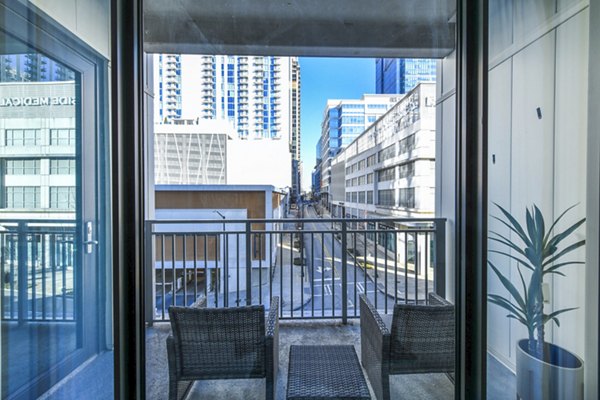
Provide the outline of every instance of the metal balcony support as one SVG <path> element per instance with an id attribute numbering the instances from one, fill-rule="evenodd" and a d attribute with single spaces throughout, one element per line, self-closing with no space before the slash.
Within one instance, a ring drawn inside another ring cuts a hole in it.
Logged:
<path id="1" fill-rule="evenodd" d="M 347 222 L 345 218 L 342 222 L 342 231 L 341 229 L 342 237 L 341 243 L 342 245 L 341 255 L 342 291 L 342 323 L 347 324 L 348 313 L 347 296 L 347 288 L 348 284 L 347 279 Z M 335 279 L 335 273 L 331 276 Z"/>
<path id="2" fill-rule="evenodd" d="M 18 263 L 18 293 L 17 297 L 18 301 L 18 319 L 19 325 L 24 324 L 27 319 L 28 288 L 28 269 L 27 264 L 28 256 L 27 233 L 27 226 L 26 222 L 19 222 L 18 227 L 18 253 L 17 257 Z"/>
<path id="3" fill-rule="evenodd" d="M 251 283 L 252 261 L 252 257 L 251 244 L 252 246 L 251 237 L 251 221 L 246 221 L 245 237 L 246 247 L 245 245 L 246 265 L 246 305 L 252 305 L 252 295 L 251 290 L 252 288 Z"/>
<path id="4" fill-rule="evenodd" d="M 445 298 L 446 274 L 446 267 L 445 262 L 446 252 L 445 248 L 446 244 L 446 228 L 444 219 L 437 219 L 435 222 L 435 243 L 434 250 L 435 258 L 434 289 L 437 294 Z"/>
<path id="5" fill-rule="evenodd" d="M 154 253 L 155 255 L 154 247 L 155 249 L 154 238 L 152 232 L 153 224 L 147 221 L 144 225 L 144 262 L 146 270 L 146 286 L 144 291 L 145 297 L 145 319 L 147 324 L 152 325 L 154 318 L 154 313 L 156 309 L 156 275 L 154 270 L 155 266 Z"/>

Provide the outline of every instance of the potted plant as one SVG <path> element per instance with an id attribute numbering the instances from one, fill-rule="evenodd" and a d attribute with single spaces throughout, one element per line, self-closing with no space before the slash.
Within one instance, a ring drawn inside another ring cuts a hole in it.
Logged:
<path id="1" fill-rule="evenodd" d="M 537 206 L 527 209 L 525 228 L 506 210 L 496 203 L 504 218 L 493 217 L 509 229 L 517 240 L 512 240 L 497 232 L 491 232 L 489 239 L 500 244 L 502 249 L 489 251 L 515 260 L 520 283 L 515 284 L 507 277 L 509 263 L 503 272 L 492 262 L 488 260 L 488 264 L 510 295 L 510 298 L 495 294 L 488 294 L 489 301 L 508 311 L 507 317 L 519 321 L 527 328 L 528 337 L 518 341 L 516 356 L 517 399 L 583 399 L 583 360 L 565 349 L 545 341 L 545 324 L 552 322 L 560 327 L 559 315 L 577 308 L 563 308 L 545 314 L 543 284 L 545 277 L 551 275 L 565 276 L 563 272 L 564 268 L 571 265 L 585 264 L 581 261 L 564 261 L 564 256 L 585 245 L 585 239 L 569 244 L 564 243 L 585 222 L 585 218 L 579 220 L 560 232 L 555 232 L 558 223 L 574 206 L 568 208 L 547 228 L 543 215 Z"/>

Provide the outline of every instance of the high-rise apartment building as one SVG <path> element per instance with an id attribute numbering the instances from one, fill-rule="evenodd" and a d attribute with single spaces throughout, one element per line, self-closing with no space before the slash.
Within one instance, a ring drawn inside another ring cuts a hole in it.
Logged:
<path id="1" fill-rule="evenodd" d="M 380 58 L 376 60 L 376 93 L 383 94 L 402 94 L 407 92 L 414 88 L 420 82 L 436 82 L 436 65 L 437 61 L 433 59 L 418 59 Z"/>
<path id="2" fill-rule="evenodd" d="M 297 58 L 264 56 L 186 55 L 163 55 L 155 55 L 155 123 L 170 123 L 177 119 L 197 120 L 201 125 L 203 120 L 215 120 L 225 122 L 238 137 L 245 140 L 272 140 L 280 142 L 290 156 L 288 167 L 291 171 L 288 184 L 296 194 L 300 189 L 300 68 Z"/>
<path id="3" fill-rule="evenodd" d="M 173 54 L 159 54 L 155 56 L 155 69 L 156 73 L 155 90 L 155 122 L 161 123 L 171 121 L 171 120 L 181 118 L 182 112 L 181 81 L 181 55 Z"/>
<path id="4" fill-rule="evenodd" d="M 331 161 L 343 148 L 349 144 L 398 101 L 399 97 L 394 95 L 366 94 L 360 99 L 328 100 L 324 111 L 320 141 L 321 177 L 321 196 L 327 196 L 331 182 Z M 327 202 L 326 198 L 322 199 Z"/>
<path id="5" fill-rule="evenodd" d="M 301 131 L 300 127 L 301 103 L 301 83 L 300 66 L 297 58 L 291 58 L 291 102 L 290 106 L 291 112 L 291 124 L 290 151 L 292 155 L 292 197 L 297 198 L 301 192 L 302 188 L 301 183 L 302 170 L 301 153 Z"/>
<path id="6" fill-rule="evenodd" d="M 71 81 L 75 79 L 74 73 L 63 65 L 49 58 L 38 53 L 29 53 L 25 54 L 12 54 L 0 56 L 0 82 L 39 82 L 62 81 Z"/>

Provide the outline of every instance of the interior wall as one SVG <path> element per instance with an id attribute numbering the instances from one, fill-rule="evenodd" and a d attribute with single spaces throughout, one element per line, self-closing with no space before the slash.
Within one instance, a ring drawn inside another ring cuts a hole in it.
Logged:
<path id="1" fill-rule="evenodd" d="M 37 7 L 80 38 L 107 59 L 110 59 L 110 36 L 111 32 L 110 19 L 110 0 L 30 0 L 29 2 Z"/>
<path id="2" fill-rule="evenodd" d="M 549 223 L 571 205 L 578 204 L 558 230 L 586 215 L 586 184 L 588 33 L 589 14 L 586 2 L 564 1 L 515 1 L 495 0 L 490 2 L 489 138 L 488 190 L 490 216 L 500 215 L 496 203 L 509 210 L 520 221 L 524 221 L 526 207 L 537 205 Z M 586 267 L 572 266 L 565 269 L 566 277 L 551 277 L 546 280 L 549 284 L 549 300 L 545 310 L 554 310 L 567 307 L 580 307 L 560 317 L 561 327 L 551 324 L 546 325 L 546 339 L 564 347 L 585 359 L 586 355 L 584 340 Z M 506 312 L 492 304 L 488 308 L 488 350 L 510 367 L 514 367 L 516 341 L 527 336 L 526 329 L 518 322 L 506 318 Z M 510 279 L 519 287 L 520 283 L 515 265 L 508 262 L 506 257 L 490 253 L 489 258 L 501 270 L 508 268 Z M 508 295 L 490 269 L 488 280 L 488 293 Z M 489 230 L 508 235 L 506 228 L 490 217 Z M 569 259 L 585 260 L 585 248 L 571 254 Z M 584 228 L 572 236 L 572 241 L 584 239 Z M 496 243 L 489 241 L 489 249 L 499 248 Z"/>
<path id="3" fill-rule="evenodd" d="M 455 295 L 454 291 L 455 287 L 455 231 L 456 227 L 455 216 L 456 177 L 455 173 L 456 167 L 456 128 L 455 124 L 456 114 L 455 76 L 456 66 L 456 55 L 453 51 L 449 56 L 439 61 L 437 66 L 436 125 L 435 167 L 436 171 L 435 196 L 435 215 L 439 218 L 446 218 L 446 297 L 454 303 Z"/>

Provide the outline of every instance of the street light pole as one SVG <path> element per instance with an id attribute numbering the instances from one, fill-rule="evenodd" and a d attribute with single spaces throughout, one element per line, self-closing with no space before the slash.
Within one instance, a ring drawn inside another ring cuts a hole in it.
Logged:
<path id="1" fill-rule="evenodd" d="M 226 307 L 228 306 L 228 272 L 227 251 L 227 239 L 225 222 L 226 216 L 217 210 L 213 210 L 213 212 L 219 215 L 223 220 L 222 226 L 223 236 L 223 253 L 222 262 L 223 268 L 224 290 L 224 302 L 223 306 Z M 219 285 L 220 281 L 219 277 L 218 268 L 217 269 L 217 280 L 215 298 L 215 307 L 217 304 L 217 298 L 219 290 Z"/>

